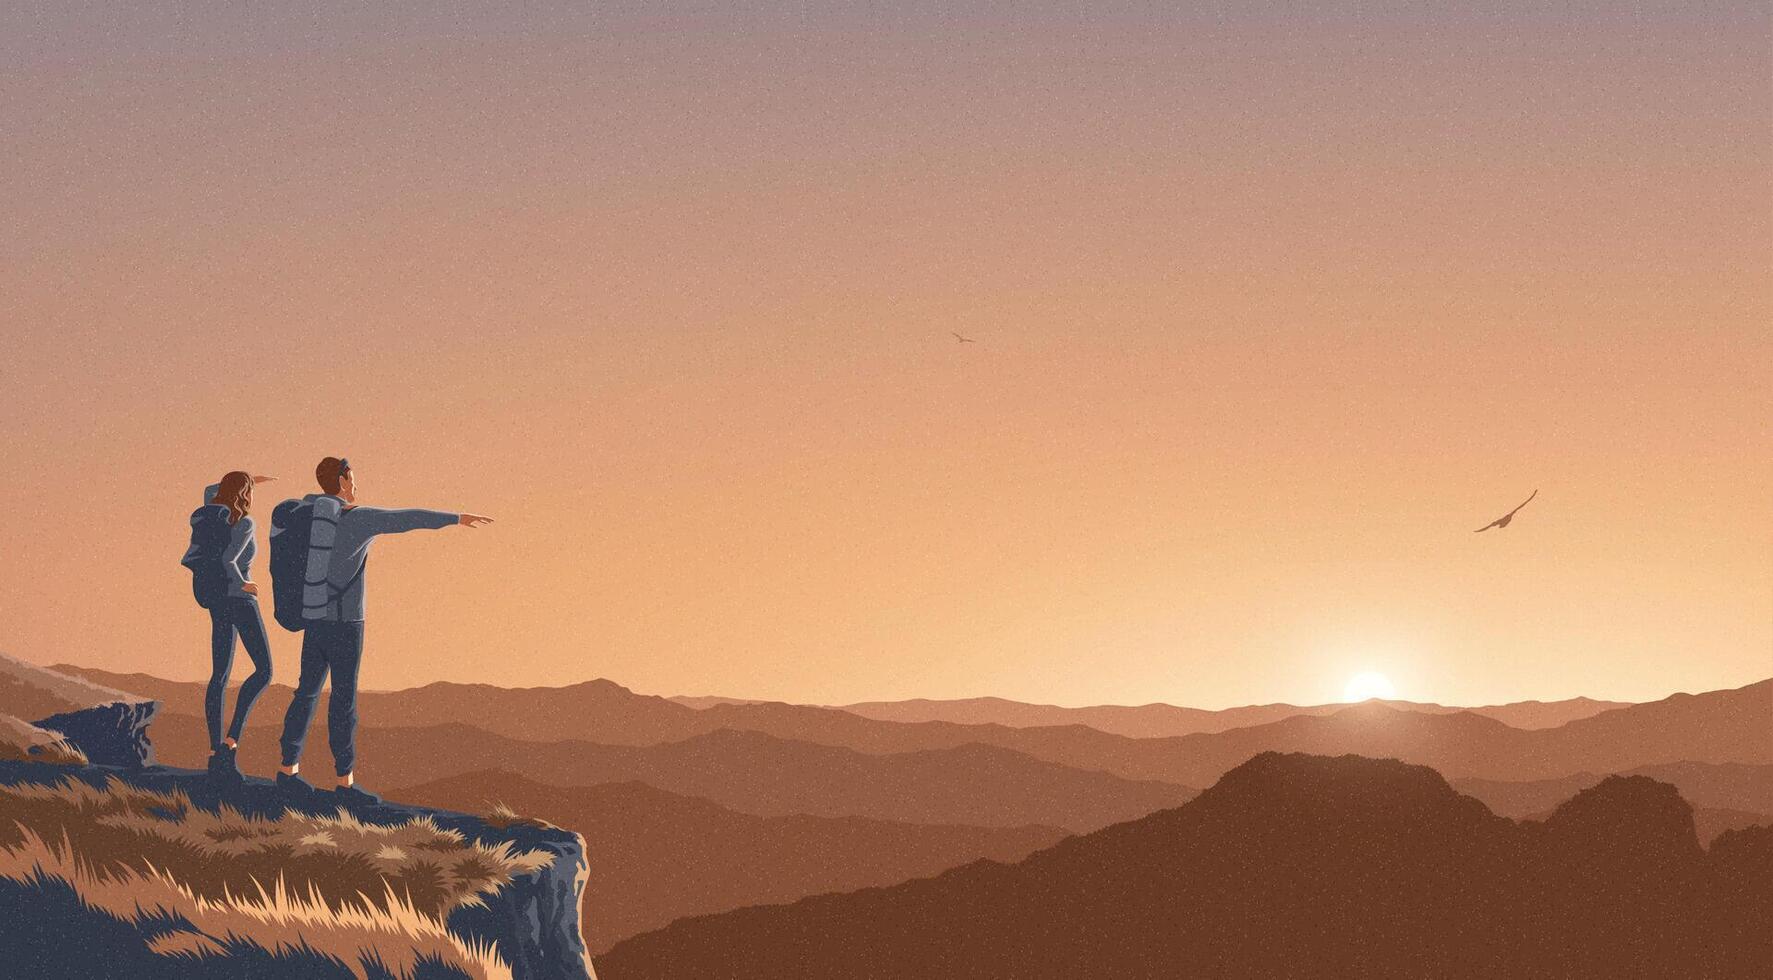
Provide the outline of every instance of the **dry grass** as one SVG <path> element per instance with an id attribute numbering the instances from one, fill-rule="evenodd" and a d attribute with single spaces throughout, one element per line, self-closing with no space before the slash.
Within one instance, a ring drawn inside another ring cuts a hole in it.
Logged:
<path id="1" fill-rule="evenodd" d="M 85 765 L 88 761 L 85 755 L 57 733 L 37 727 L 10 715 L 0 714 L 0 761 L 31 761 L 65 765 Z"/>
<path id="2" fill-rule="evenodd" d="M 442 926 L 449 913 L 503 887 L 515 875 L 537 870 L 551 860 L 547 855 L 470 842 L 424 817 L 396 826 L 367 825 L 347 814 L 312 816 L 291 812 L 269 820 L 224 808 L 215 814 L 192 806 L 183 794 L 146 791 L 113 779 L 100 789 L 72 780 L 53 786 L 0 786 L 0 876 L 24 882 L 49 877 L 64 879 L 87 904 L 133 923 L 166 911 L 185 916 L 199 931 L 162 937 L 152 948 L 166 955 L 219 955 L 231 941 L 276 952 L 308 948 L 339 959 L 363 976 L 362 962 L 382 962 L 404 975 L 428 956 L 459 967 L 475 978 L 510 975 L 491 950 L 463 943 Z"/>
<path id="3" fill-rule="evenodd" d="M 80 858 L 66 836 L 55 846 L 27 829 L 16 846 L 0 848 L 0 875 L 32 886 L 57 878 L 72 887 L 85 905 L 128 923 L 182 917 L 192 928 L 156 936 L 148 945 L 157 955 L 198 958 L 227 955 L 230 946 L 248 945 L 275 954 L 314 954 L 337 960 L 362 980 L 368 980 L 367 964 L 375 964 L 396 976 L 411 977 L 421 963 L 436 962 L 459 970 L 475 980 L 511 980 L 511 971 L 488 944 L 466 941 L 449 932 L 438 917 L 419 910 L 388 889 L 379 903 L 348 902 L 336 907 L 311 890 L 306 896 L 292 893 L 281 879 L 246 894 L 204 898 L 160 868 L 101 872 Z"/>
<path id="4" fill-rule="evenodd" d="M 521 816 L 513 808 L 502 802 L 493 802 L 482 819 L 487 825 L 502 829 L 514 825 L 538 828 L 553 828 L 554 825 L 538 818 Z"/>

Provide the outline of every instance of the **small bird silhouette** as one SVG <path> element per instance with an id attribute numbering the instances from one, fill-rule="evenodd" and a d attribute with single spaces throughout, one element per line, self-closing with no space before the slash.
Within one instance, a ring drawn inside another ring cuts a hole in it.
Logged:
<path id="1" fill-rule="evenodd" d="M 976 343 L 977 341 L 971 338 L 966 337 L 956 332 L 952 332 L 952 335 L 956 338 L 958 343 Z"/>
<path id="2" fill-rule="evenodd" d="M 1537 488 L 1529 497 L 1514 509 L 1484 527 L 1477 529 L 1475 533 L 1480 533 L 1493 527 L 1498 528 L 1506 528 L 1519 510 L 1537 496 Z"/>

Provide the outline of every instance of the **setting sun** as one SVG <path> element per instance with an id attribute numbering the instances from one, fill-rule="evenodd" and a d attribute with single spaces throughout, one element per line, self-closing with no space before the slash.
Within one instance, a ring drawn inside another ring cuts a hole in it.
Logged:
<path id="1" fill-rule="evenodd" d="M 1344 700 L 1348 702 L 1358 702 L 1376 698 L 1390 700 L 1396 697 L 1395 687 L 1384 674 L 1369 671 L 1357 674 L 1348 681 L 1344 691 Z"/>

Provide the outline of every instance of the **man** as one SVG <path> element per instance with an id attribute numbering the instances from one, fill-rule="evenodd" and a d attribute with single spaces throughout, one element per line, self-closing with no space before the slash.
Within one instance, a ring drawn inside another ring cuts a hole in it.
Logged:
<path id="1" fill-rule="evenodd" d="M 318 598 L 305 601 L 303 639 L 299 682 L 285 719 L 282 741 L 282 766 L 276 779 L 279 788 L 305 796 L 319 791 L 299 775 L 303 746 L 322 686 L 331 673 L 328 733 L 337 779 L 335 793 L 343 802 L 378 803 L 378 796 L 354 785 L 357 682 L 364 637 L 364 568 L 370 545 L 376 535 L 458 525 L 473 527 L 492 522 L 489 517 L 421 509 L 385 509 L 355 505 L 360 480 L 346 459 L 327 456 L 315 469 L 322 494 L 309 494 L 304 500 L 313 504 L 315 514 L 309 556 L 309 594 Z"/>

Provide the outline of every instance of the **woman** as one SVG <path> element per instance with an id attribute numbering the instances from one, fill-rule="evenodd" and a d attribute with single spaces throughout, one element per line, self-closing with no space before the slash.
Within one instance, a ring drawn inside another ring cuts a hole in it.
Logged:
<path id="1" fill-rule="evenodd" d="M 272 678 L 272 665 L 265 628 L 257 601 L 258 587 L 250 579 L 250 567 L 257 550 L 251 513 L 254 484 L 271 480 L 235 470 L 205 491 L 206 505 L 192 515 L 193 527 L 202 521 L 226 521 L 227 541 L 218 557 L 226 593 L 208 605 L 212 623 L 212 674 L 206 691 L 205 711 L 212 751 L 208 769 L 212 775 L 236 781 L 242 778 L 237 759 L 238 743 L 252 706 Z M 232 721 L 225 736 L 221 728 L 226 689 L 231 671 L 236 634 L 252 660 L 255 669 L 240 688 Z"/>

